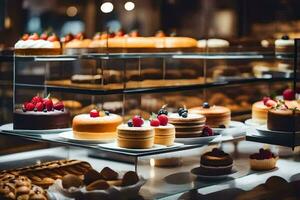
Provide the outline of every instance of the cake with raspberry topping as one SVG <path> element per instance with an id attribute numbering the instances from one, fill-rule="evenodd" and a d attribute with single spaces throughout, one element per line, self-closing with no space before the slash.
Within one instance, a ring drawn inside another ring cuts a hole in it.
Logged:
<path id="1" fill-rule="evenodd" d="M 77 115 L 74 117 L 72 126 L 73 130 L 74 137 L 80 139 L 87 139 L 91 140 L 92 139 L 99 140 L 99 139 L 108 141 L 116 139 L 116 134 L 117 126 L 121 124 L 122 122 L 122 117 L 118 115 L 110 113 L 107 111 L 99 111 L 95 109 L 94 109 L 90 111 L 90 114 L 83 114 Z"/>
<path id="2" fill-rule="evenodd" d="M 150 120 L 150 125 L 155 128 L 154 129 L 155 135 L 154 139 L 154 143 L 157 144 L 168 146 L 170 146 L 174 144 L 175 136 L 175 126 L 169 123 L 168 122 L 168 112 L 165 108 L 165 106 L 163 106 L 159 111 L 157 117 L 154 113 L 151 117 Z"/>
<path id="3" fill-rule="evenodd" d="M 37 130 L 46 130 L 53 129 L 68 128 L 70 124 L 70 113 L 64 107 L 63 102 L 58 102 L 54 104 L 48 94 L 48 97 L 44 98 L 37 96 L 33 97 L 30 102 L 25 102 L 20 109 L 16 109 L 13 114 L 13 123 L 14 129 Z"/>
<path id="4" fill-rule="evenodd" d="M 54 34 L 42 33 L 44 34 L 39 35 L 35 33 L 31 35 L 27 34 L 24 34 L 20 40 L 16 43 L 14 47 L 15 49 L 15 54 L 18 55 L 57 55 L 61 54 L 61 46 L 58 37 Z"/>
<path id="5" fill-rule="evenodd" d="M 144 123 L 144 122 L 143 118 L 137 115 L 130 120 L 129 120 L 127 124 L 122 124 L 117 127 L 117 140 L 118 146 L 123 148 L 138 149 L 148 149 L 153 147 L 154 143 L 154 128 L 148 124 Z"/>
<path id="6" fill-rule="evenodd" d="M 206 119 L 205 116 L 199 114 L 191 113 L 189 114 L 187 109 L 185 108 L 179 108 L 177 113 L 171 113 L 169 116 L 169 123 L 174 125 L 175 126 L 176 134 L 176 138 L 181 138 L 198 137 L 202 136 L 202 130 L 205 124 Z"/>
<path id="7" fill-rule="evenodd" d="M 278 156 L 274 155 L 270 150 L 261 148 L 260 150 L 259 148 L 259 153 L 255 153 L 251 155 L 250 156 L 250 163 L 251 169 L 260 171 L 261 170 L 270 170 L 275 168 L 276 167 L 276 163 L 278 159 Z"/>
<path id="8" fill-rule="evenodd" d="M 213 128 L 224 128 L 229 127 L 229 126 L 231 119 L 231 112 L 229 108 L 223 106 L 219 106 L 213 105 L 215 106 L 210 106 L 209 103 L 206 102 L 205 101 L 201 107 L 196 107 L 189 109 L 189 112 L 203 115 L 206 117 L 206 125 L 207 125 Z"/>
<path id="9" fill-rule="evenodd" d="M 200 164 L 200 173 L 203 175 L 221 175 L 230 174 L 232 170 L 233 163 L 233 159 L 231 157 L 228 153 L 226 153 L 220 149 L 216 148 L 215 147 L 212 151 L 204 153 L 201 157 Z"/>
<path id="10" fill-rule="evenodd" d="M 277 104 L 277 102 L 268 97 L 264 97 L 263 100 L 256 102 L 252 105 L 252 120 L 256 123 L 261 124 L 265 124 L 267 121 L 267 114 L 270 109 Z"/>

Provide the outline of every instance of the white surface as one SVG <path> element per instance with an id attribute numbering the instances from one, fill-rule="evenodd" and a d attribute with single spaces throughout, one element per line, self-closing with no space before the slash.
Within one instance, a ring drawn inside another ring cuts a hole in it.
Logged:
<path id="1" fill-rule="evenodd" d="M 215 135 L 213 136 L 199 137 L 183 138 L 175 138 L 175 142 L 177 142 L 185 144 L 207 144 L 214 140 L 215 139 L 219 137 L 221 137 L 221 135 Z"/>
<path id="2" fill-rule="evenodd" d="M 245 122 L 245 123 L 247 126 L 251 126 L 256 127 L 256 126 L 260 126 L 263 125 L 254 121 L 253 121 L 252 117 L 251 119 L 247 119 Z"/>
<path id="3" fill-rule="evenodd" d="M 74 137 L 73 132 L 74 131 L 69 131 L 61 133 L 60 132 L 59 137 L 60 137 L 65 140 L 67 141 L 74 142 L 89 144 L 106 143 L 110 143 L 114 141 L 115 140 L 108 140 L 92 139 L 78 139 Z"/>
<path id="4" fill-rule="evenodd" d="M 1 126 L 0 129 L 2 131 L 7 132 L 18 133 L 35 134 L 54 134 L 63 132 L 72 130 L 71 128 L 57 129 L 41 130 L 32 130 L 18 129 L 14 129 L 13 127 L 13 123 L 9 123 L 11 124 L 6 124 Z"/>

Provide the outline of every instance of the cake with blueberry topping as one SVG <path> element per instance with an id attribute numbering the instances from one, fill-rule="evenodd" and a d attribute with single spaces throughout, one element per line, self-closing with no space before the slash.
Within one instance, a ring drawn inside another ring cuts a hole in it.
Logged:
<path id="1" fill-rule="evenodd" d="M 138 115 L 136 115 L 130 120 L 129 120 L 127 124 L 122 124 L 117 127 L 117 140 L 118 146 L 123 148 L 138 149 L 148 149 L 153 147 L 154 143 L 154 128 L 148 124 L 144 123 L 144 122 L 143 118 Z"/>
<path id="2" fill-rule="evenodd" d="M 31 35 L 25 33 L 22 37 L 14 46 L 16 55 L 57 55 L 61 54 L 61 46 L 58 37 L 54 34 L 49 35 L 48 33 L 44 33 L 39 36 L 37 33 L 35 33 Z"/>
<path id="3" fill-rule="evenodd" d="M 278 54 L 283 54 L 292 53 L 294 50 L 294 40 L 289 37 L 288 35 L 285 35 L 280 38 L 282 39 L 279 39 L 275 40 L 275 53 Z"/>
<path id="4" fill-rule="evenodd" d="M 92 109 L 89 114 L 81 114 L 74 117 L 73 121 L 73 125 L 72 125 L 74 137 L 79 139 L 83 139 L 108 140 L 106 141 L 114 140 L 116 137 L 116 130 L 118 126 L 122 123 L 122 117 L 118 115 L 110 113 L 107 111 L 99 111 L 95 109 Z"/>
<path id="5" fill-rule="evenodd" d="M 233 164 L 233 160 L 229 154 L 227 153 L 226 153 L 220 149 L 216 148 L 215 147 L 212 151 L 204 153 L 201 157 L 200 164 L 200 172 L 201 174 L 209 176 L 210 175 L 223 175 L 230 174 L 232 170 Z"/>
<path id="6" fill-rule="evenodd" d="M 255 153 L 251 155 L 250 156 L 250 163 L 251 169 L 256 170 L 270 170 L 275 168 L 276 167 L 276 163 L 278 159 L 278 156 L 274 155 L 270 150 L 261 148 L 259 151 L 259 153 Z"/>
<path id="7" fill-rule="evenodd" d="M 175 126 L 169 123 L 168 122 L 168 112 L 165 108 L 165 106 L 163 106 L 159 111 L 157 116 L 153 114 L 150 119 L 150 125 L 155 128 L 154 129 L 155 135 L 154 139 L 154 143 L 157 144 L 168 146 L 170 146 L 174 144 L 175 136 Z"/>
<path id="8" fill-rule="evenodd" d="M 231 119 L 231 112 L 229 108 L 222 106 L 210 106 L 209 103 L 206 102 L 205 101 L 201 107 L 196 107 L 189 109 L 189 112 L 203 115 L 206 117 L 206 125 L 207 125 L 213 128 L 224 128 L 229 127 L 229 126 Z"/>
<path id="9" fill-rule="evenodd" d="M 191 113 L 189 114 L 187 109 L 185 108 L 179 108 L 178 113 L 171 113 L 169 116 L 169 123 L 174 125 L 175 127 L 176 133 L 176 137 L 179 138 L 199 137 L 202 135 L 202 130 L 205 124 L 205 120 L 206 120 L 205 116 L 198 114 Z"/>
<path id="10" fill-rule="evenodd" d="M 16 109 L 13 114 L 13 123 L 14 129 L 37 130 L 44 130 L 55 129 L 68 128 L 70 123 L 70 113 L 64 107 L 63 102 L 58 102 L 54 104 L 48 94 L 48 97 L 44 98 L 37 96 L 33 97 L 30 101 L 23 103 L 22 108 L 20 109 Z"/>

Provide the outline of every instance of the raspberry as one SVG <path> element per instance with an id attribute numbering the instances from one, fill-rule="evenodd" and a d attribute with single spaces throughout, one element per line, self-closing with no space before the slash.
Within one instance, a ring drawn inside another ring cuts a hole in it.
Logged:
<path id="1" fill-rule="evenodd" d="M 265 105 L 268 107 L 272 107 L 276 105 L 277 104 L 276 101 L 272 100 L 268 100 Z"/>
<path id="2" fill-rule="evenodd" d="M 44 98 L 43 101 L 43 103 L 45 107 L 47 110 L 47 111 L 51 111 L 53 108 L 53 104 L 52 100 L 48 98 Z"/>
<path id="3" fill-rule="evenodd" d="M 285 91 L 284 89 L 283 96 L 284 100 L 294 100 L 295 98 L 295 94 L 293 90 L 291 89 L 286 89 Z"/>
<path id="4" fill-rule="evenodd" d="M 150 125 L 156 127 L 158 127 L 160 125 L 160 121 L 158 119 L 154 119 L 150 121 Z"/>
<path id="5" fill-rule="evenodd" d="M 264 105 L 266 105 L 267 101 L 272 99 L 269 97 L 263 97 L 263 99 L 262 100 Z"/>
<path id="6" fill-rule="evenodd" d="M 25 105 L 25 109 L 28 111 L 33 111 L 35 107 L 36 106 L 32 103 L 28 103 Z"/>
<path id="7" fill-rule="evenodd" d="M 34 96 L 31 101 L 31 104 L 32 102 L 35 106 L 38 102 L 43 102 L 43 99 L 39 96 Z"/>
<path id="8" fill-rule="evenodd" d="M 144 121 L 140 116 L 137 115 L 132 118 L 132 122 L 134 127 L 141 127 L 143 125 Z"/>
<path id="9" fill-rule="evenodd" d="M 163 114 L 162 114 L 157 117 L 160 123 L 160 125 L 165 126 L 168 124 L 168 119 L 167 115 Z"/>
<path id="10" fill-rule="evenodd" d="M 96 110 L 94 109 L 90 111 L 90 117 L 95 118 L 95 117 L 99 117 L 99 112 Z"/>
<path id="11" fill-rule="evenodd" d="M 43 111 L 44 108 L 44 104 L 42 102 L 38 102 L 35 106 L 36 110 L 39 111 Z"/>
<path id="12" fill-rule="evenodd" d="M 213 130 L 209 127 L 208 126 L 204 126 L 203 130 L 202 131 L 202 135 L 207 136 L 213 136 L 214 134 Z"/>
<path id="13" fill-rule="evenodd" d="M 53 106 L 55 110 L 60 110 L 64 109 L 64 105 L 63 102 L 56 102 L 58 103 L 54 104 L 54 106 Z"/>

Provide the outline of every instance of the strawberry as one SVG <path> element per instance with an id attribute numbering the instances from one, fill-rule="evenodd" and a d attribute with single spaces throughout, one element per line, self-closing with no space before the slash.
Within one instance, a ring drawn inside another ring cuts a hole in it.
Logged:
<path id="1" fill-rule="evenodd" d="M 264 104 L 268 107 L 272 107 L 276 105 L 277 104 L 276 101 L 269 99 L 271 100 L 269 100 Z"/>
<path id="2" fill-rule="evenodd" d="M 27 103 L 25 106 L 26 111 L 33 111 L 35 107 L 36 106 L 32 103 Z"/>
<path id="3" fill-rule="evenodd" d="M 272 99 L 269 97 L 263 97 L 263 99 L 262 100 L 264 105 L 266 105 L 267 101 Z"/>
<path id="4" fill-rule="evenodd" d="M 55 41 L 59 41 L 58 36 L 57 38 L 56 34 L 52 34 L 52 35 L 48 37 L 47 41 L 54 42 Z"/>
<path id="5" fill-rule="evenodd" d="M 37 102 L 35 106 L 36 110 L 39 111 L 43 111 L 44 109 L 44 104 L 41 102 Z"/>
<path id="6" fill-rule="evenodd" d="M 38 102 L 43 102 L 43 99 L 39 96 L 34 96 L 31 101 L 31 104 L 32 102 L 35 106 Z"/>
<path id="7" fill-rule="evenodd" d="M 27 40 L 29 39 L 29 34 L 25 34 L 22 36 L 22 40 L 26 41 Z"/>
<path id="8" fill-rule="evenodd" d="M 48 38 L 48 34 L 49 33 L 45 32 L 40 35 L 40 39 L 45 40 L 49 39 Z"/>
<path id="9" fill-rule="evenodd" d="M 132 122 L 134 127 L 141 127 L 143 125 L 144 121 L 140 116 L 137 115 L 132 118 Z"/>
<path id="10" fill-rule="evenodd" d="M 64 43 L 69 42 L 74 39 L 74 38 L 73 34 L 70 33 L 66 35 L 66 36 L 62 38 L 62 42 L 66 42 Z"/>
<path id="11" fill-rule="evenodd" d="M 121 30 L 120 30 L 114 34 L 116 35 L 114 36 L 118 37 L 122 37 L 126 34 Z"/>
<path id="12" fill-rule="evenodd" d="M 138 31 L 133 31 L 130 33 L 130 37 L 138 37 L 139 35 Z"/>
<path id="13" fill-rule="evenodd" d="M 83 40 L 85 37 L 83 33 L 81 32 L 75 35 L 75 39 L 79 40 Z"/>
<path id="14" fill-rule="evenodd" d="M 204 126 L 202 131 L 202 135 L 205 136 L 213 136 L 214 134 L 213 130 L 208 126 Z"/>
<path id="15" fill-rule="evenodd" d="M 157 127 L 160 125 L 160 121 L 157 119 L 152 119 L 150 122 L 151 127 L 152 126 Z"/>
<path id="16" fill-rule="evenodd" d="M 157 117 L 160 123 L 160 125 L 165 126 L 168 124 L 168 119 L 167 115 L 163 114 L 162 114 Z"/>
<path id="17" fill-rule="evenodd" d="M 35 34 L 30 35 L 28 39 L 31 40 L 38 40 L 39 38 L 38 34 L 37 33 L 33 33 Z"/>
<path id="18" fill-rule="evenodd" d="M 54 106 L 53 106 L 55 110 L 60 110 L 64 109 L 64 105 L 63 102 L 56 102 L 58 103 L 54 104 Z"/>
<path id="19" fill-rule="evenodd" d="M 293 90 L 291 89 L 286 89 L 285 91 L 284 89 L 283 96 L 284 100 L 294 100 L 295 98 L 295 94 Z"/>
<path id="20" fill-rule="evenodd" d="M 95 109 L 94 109 L 90 111 L 90 117 L 95 118 L 95 117 L 99 117 L 99 112 Z"/>
<path id="21" fill-rule="evenodd" d="M 113 38 L 117 35 L 114 33 L 110 33 L 109 36 L 109 38 Z"/>
<path id="22" fill-rule="evenodd" d="M 48 98 L 44 98 L 43 101 L 44 107 L 45 107 L 47 111 L 51 111 L 53 108 L 53 104 L 52 100 Z"/>

